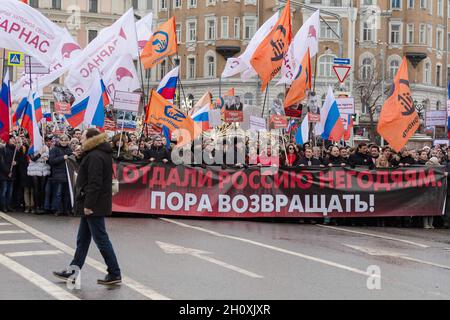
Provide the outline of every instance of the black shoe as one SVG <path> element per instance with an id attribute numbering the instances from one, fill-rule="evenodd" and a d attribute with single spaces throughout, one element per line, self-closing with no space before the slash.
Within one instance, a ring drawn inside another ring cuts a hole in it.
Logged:
<path id="1" fill-rule="evenodd" d="M 101 279 L 97 280 L 97 283 L 101 285 L 105 285 L 108 286 L 120 284 L 122 281 L 122 280 L 121 276 L 113 276 L 109 274 L 107 275 L 106 275 L 105 279 Z"/>
<path id="2" fill-rule="evenodd" d="M 68 279 L 75 274 L 75 271 L 71 271 L 65 270 L 61 272 L 53 272 L 53 275 L 57 278 L 65 282 L 67 282 Z M 73 282 L 75 282 L 75 279 L 73 279 Z"/>

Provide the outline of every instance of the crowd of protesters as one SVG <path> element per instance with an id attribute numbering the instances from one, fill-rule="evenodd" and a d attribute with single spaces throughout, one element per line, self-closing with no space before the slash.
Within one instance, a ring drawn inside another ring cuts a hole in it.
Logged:
<path id="1" fill-rule="evenodd" d="M 10 136 L 8 141 L 0 141 L 0 210 L 6 212 L 12 211 L 39 214 L 72 215 L 68 176 L 66 162 L 70 157 L 76 161 L 82 157 L 82 147 L 80 141 L 82 133 L 79 129 L 68 130 L 66 134 L 45 136 L 43 147 L 29 156 L 30 143 L 27 133 L 20 129 Z M 225 158 L 230 150 L 235 154 L 231 166 L 236 167 L 254 166 L 309 167 L 364 167 L 370 170 L 414 166 L 445 166 L 450 171 L 449 151 L 447 146 L 425 147 L 419 150 L 410 150 L 406 147 L 397 154 L 389 147 L 383 147 L 373 144 L 362 143 L 354 147 L 331 144 L 325 146 L 311 146 L 310 142 L 301 146 L 292 142 L 288 144 L 280 144 L 279 148 L 261 148 L 259 143 L 251 144 L 248 139 L 242 140 L 233 137 L 233 144 L 219 144 L 207 139 L 192 145 L 192 164 L 209 165 L 230 165 Z M 166 140 L 165 135 L 139 136 L 134 133 L 125 133 L 111 136 L 110 142 L 113 150 L 113 158 L 118 161 L 144 161 L 156 163 L 168 163 L 172 161 L 171 152 L 176 143 Z M 378 218 L 375 223 L 380 226 L 392 224 L 396 226 L 411 226 L 415 222 L 408 218 L 384 219 Z M 434 228 L 435 222 L 432 217 L 426 217 L 416 224 L 428 229 Z M 366 219 L 340 219 L 352 224 L 372 224 Z M 245 156 L 240 162 L 238 153 L 244 149 Z M 448 222 L 444 219 L 438 226 L 448 227 Z M 334 220 L 325 219 L 325 223 L 338 223 Z M 200 154 L 200 159 L 195 159 L 196 154 Z M 202 152 L 196 153 L 196 148 Z M 222 154 L 223 158 L 216 156 Z"/>

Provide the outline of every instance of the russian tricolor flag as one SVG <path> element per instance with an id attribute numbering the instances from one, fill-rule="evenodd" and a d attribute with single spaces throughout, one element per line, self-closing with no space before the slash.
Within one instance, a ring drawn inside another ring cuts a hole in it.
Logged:
<path id="1" fill-rule="evenodd" d="M 22 99 L 22 100 L 19 104 L 14 114 L 13 115 L 12 122 L 15 124 L 19 125 L 19 122 L 23 115 L 26 109 L 28 102 L 28 98 L 26 97 Z"/>
<path id="2" fill-rule="evenodd" d="M 324 104 L 321 110 L 321 119 L 319 128 L 321 132 L 315 132 L 321 134 L 323 139 L 338 142 L 342 139 L 345 133 L 345 129 L 340 114 L 337 103 L 334 96 L 333 90 L 330 85 L 328 91 L 327 96 Z"/>
<path id="3" fill-rule="evenodd" d="M 0 138 L 5 141 L 9 141 L 10 125 L 10 110 L 11 104 L 10 91 L 10 87 L 9 70 L 7 70 L 2 84 L 0 95 Z"/>
<path id="4" fill-rule="evenodd" d="M 32 155 L 41 149 L 43 145 L 43 141 L 38 125 L 34 104 L 30 103 L 27 103 L 25 111 L 22 120 L 21 127 L 27 130 L 30 138 L 30 147 L 28 151 L 28 155 Z M 32 94 L 31 91 L 27 101 L 32 101 Z"/>
<path id="5" fill-rule="evenodd" d="M 209 117 L 210 105 L 206 105 L 194 114 L 192 115 L 192 119 L 196 122 L 200 124 L 201 124 L 203 132 L 204 131 L 206 131 L 210 129 L 209 121 Z"/>
<path id="6" fill-rule="evenodd" d="M 82 124 L 84 120 L 85 114 L 89 100 L 89 96 L 80 102 L 76 102 L 71 108 L 71 114 L 69 115 L 65 115 L 66 119 L 72 128 L 75 128 Z"/>
<path id="7" fill-rule="evenodd" d="M 36 120 L 38 124 L 39 123 L 42 121 L 43 117 L 42 106 L 40 97 L 38 93 L 36 92 L 37 93 L 33 93 L 32 98 L 33 96 L 33 102 L 36 116 Z"/>
<path id="8" fill-rule="evenodd" d="M 98 74 L 98 78 L 94 83 L 91 91 L 89 95 L 86 110 L 84 116 L 84 123 L 88 126 L 95 126 L 101 129 L 104 127 L 105 117 L 105 110 L 106 106 L 110 104 L 110 100 L 103 81 Z"/>
<path id="9" fill-rule="evenodd" d="M 157 89 L 157 93 L 170 102 L 173 103 L 174 98 L 176 93 L 177 86 L 179 75 L 179 67 L 176 67 L 168 73 L 167 74 L 161 81 Z"/>
<path id="10" fill-rule="evenodd" d="M 309 121 L 308 114 L 304 119 L 300 127 L 297 131 L 297 133 L 295 137 L 296 143 L 298 145 L 303 145 L 309 141 Z"/>

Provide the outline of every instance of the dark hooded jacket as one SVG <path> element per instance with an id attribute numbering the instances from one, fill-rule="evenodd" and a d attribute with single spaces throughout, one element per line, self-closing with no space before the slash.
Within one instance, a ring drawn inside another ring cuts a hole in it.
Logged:
<path id="1" fill-rule="evenodd" d="M 77 216 L 84 216 L 84 208 L 93 210 L 94 214 L 91 216 L 102 217 L 112 215 L 112 177 L 113 173 L 112 150 L 111 146 L 107 141 L 108 136 L 104 133 L 87 140 L 83 145 L 84 154 L 79 167 L 75 191 L 75 206 L 74 211 Z"/>
<path id="2" fill-rule="evenodd" d="M 16 179 L 16 176 L 17 168 L 13 166 L 12 175 L 10 178 L 9 175 L 14 157 L 15 147 L 16 146 L 8 144 L 5 146 L 0 148 L 0 181 L 11 181 Z"/>
<path id="3" fill-rule="evenodd" d="M 61 145 L 57 145 L 50 150 L 49 155 L 49 160 L 48 162 L 51 167 L 51 173 L 50 180 L 56 182 L 68 182 L 66 165 L 65 161 L 64 156 L 71 156 L 73 153 L 70 146 L 62 147 Z"/>

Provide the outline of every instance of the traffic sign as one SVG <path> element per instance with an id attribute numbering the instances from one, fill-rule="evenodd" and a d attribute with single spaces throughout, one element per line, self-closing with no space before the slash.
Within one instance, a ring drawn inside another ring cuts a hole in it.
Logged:
<path id="1" fill-rule="evenodd" d="M 348 76 L 349 76 L 351 68 L 351 66 L 341 65 L 336 65 L 332 67 L 340 83 L 344 83 Z"/>
<path id="2" fill-rule="evenodd" d="M 9 52 L 8 55 L 7 65 L 10 66 L 22 67 L 24 62 L 24 54 L 20 52 Z"/>
<path id="3" fill-rule="evenodd" d="M 334 64 L 339 65 L 350 65 L 350 59 L 346 58 L 334 58 Z"/>

